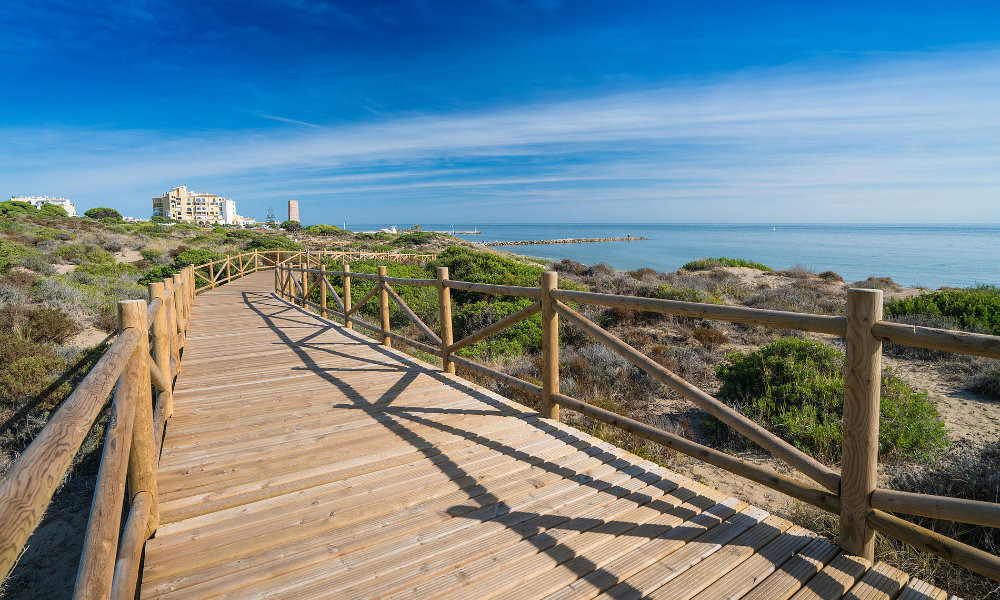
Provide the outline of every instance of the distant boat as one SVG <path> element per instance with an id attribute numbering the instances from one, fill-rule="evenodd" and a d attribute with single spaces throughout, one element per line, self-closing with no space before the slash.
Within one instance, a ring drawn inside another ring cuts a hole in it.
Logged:
<path id="1" fill-rule="evenodd" d="M 398 232 L 396 226 L 393 225 L 386 228 L 379 229 L 378 232 L 383 233 L 397 234 Z"/>

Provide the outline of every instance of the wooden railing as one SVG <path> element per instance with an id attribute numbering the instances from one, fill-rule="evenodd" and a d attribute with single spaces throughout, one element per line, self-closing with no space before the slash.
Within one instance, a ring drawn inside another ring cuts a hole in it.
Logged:
<path id="1" fill-rule="evenodd" d="M 112 344 L 0 481 L 0 570 L 6 574 L 12 568 L 110 395 L 112 399 L 101 459 L 74 592 L 75 598 L 133 598 L 143 544 L 156 529 L 159 519 L 156 472 L 163 431 L 172 410 L 173 381 L 179 371 L 194 293 L 194 267 L 187 267 L 171 278 L 149 284 L 150 301 L 136 300 L 118 302 L 119 332 Z M 129 500 L 128 517 L 119 543 L 119 531 L 125 497 Z"/>
<path id="2" fill-rule="evenodd" d="M 110 396 L 111 407 L 73 598 L 134 598 L 144 542 L 155 532 L 159 522 L 156 470 L 167 421 L 172 413 L 173 383 L 179 372 L 193 302 L 197 294 L 261 270 L 270 270 L 281 264 L 320 265 L 323 259 L 374 259 L 428 260 L 434 256 L 335 251 L 315 252 L 255 250 L 188 267 L 169 278 L 148 285 L 149 300 L 118 301 L 119 331 L 114 341 L 0 481 L 0 573 L 9 574 Z M 119 531 L 126 497 L 129 501 L 123 531 Z"/>
<path id="3" fill-rule="evenodd" d="M 386 346 L 394 340 L 441 358 L 444 371 L 455 374 L 455 363 L 538 397 L 543 415 L 558 420 L 560 405 L 741 476 L 839 516 L 841 546 L 849 552 L 873 561 L 875 530 L 1000 581 L 1000 558 L 890 514 L 886 511 L 1000 528 L 1000 504 L 877 488 L 877 474 L 882 342 L 1000 359 L 1000 337 L 883 322 L 881 290 L 849 289 L 845 316 L 827 316 L 557 289 L 557 273 L 544 272 L 539 287 L 502 286 L 449 280 L 447 267 L 438 267 L 436 279 L 404 279 L 388 277 L 384 265 L 374 274 L 350 272 L 347 260 L 340 271 L 327 271 L 321 262 L 299 257 L 297 263 L 282 261 L 275 271 L 275 293 L 302 308 L 315 308 L 323 319 L 332 314 L 344 320 L 347 329 L 356 325 L 369 330 Z M 846 339 L 843 459 L 840 473 L 820 462 L 661 365 L 573 309 L 569 303 L 621 308 L 834 335 Z M 791 477 L 560 393 L 558 325 L 560 317 L 589 334 L 632 364 L 765 449 L 812 481 Z M 527 382 L 454 353 L 538 313 L 542 315 L 542 386 Z M 451 289 L 535 299 L 533 304 L 460 340 L 452 341 Z M 439 295 L 440 329 L 437 333 L 424 323 L 392 288 L 397 285 L 436 287 Z M 428 341 L 413 340 L 390 330 L 389 313 L 390 298 Z M 359 308 L 378 295 L 380 323 L 374 325 L 357 317 Z M 373 280 L 375 286 L 356 303 L 351 302 L 351 279 Z M 328 277 L 338 276 L 342 284 L 340 296 Z M 318 289 L 319 303 L 309 299 Z M 331 295 L 335 306 L 327 306 Z"/>
<path id="4" fill-rule="evenodd" d="M 297 251 L 275 250 L 267 251 L 254 250 L 254 251 L 231 255 L 195 267 L 195 276 L 199 281 L 195 292 L 210 290 L 251 273 L 272 268 L 277 264 L 301 263 L 306 266 L 318 266 L 322 260 L 378 260 L 407 263 L 423 264 L 436 258 L 436 254 L 413 254 L 359 251 Z"/>

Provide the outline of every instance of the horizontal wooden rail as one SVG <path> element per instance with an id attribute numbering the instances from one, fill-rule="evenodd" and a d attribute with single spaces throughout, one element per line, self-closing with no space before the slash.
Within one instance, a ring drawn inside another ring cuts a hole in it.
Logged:
<path id="1" fill-rule="evenodd" d="M 867 523 L 874 530 L 897 539 L 992 579 L 1000 581 L 1000 557 L 962 543 L 940 534 L 879 510 L 872 510 L 867 517 Z"/>
<path id="2" fill-rule="evenodd" d="M 553 298 L 564 301 L 653 312 L 678 316 L 694 317 L 788 329 L 802 330 L 841 336 L 846 333 L 846 319 L 842 317 L 789 312 L 680 301 L 569 290 L 554 290 L 552 294 Z"/>
<path id="3" fill-rule="evenodd" d="M 1000 528 L 1000 504 L 995 503 L 883 489 L 876 489 L 871 496 L 871 507 L 887 511 L 972 524 L 989 527 Z"/>
<path id="4" fill-rule="evenodd" d="M 388 283 L 422 287 L 437 287 L 437 279 L 411 279 L 388 277 L 384 277 L 383 280 Z"/>
<path id="5" fill-rule="evenodd" d="M 589 404 L 562 394 L 556 393 L 552 398 L 559 404 L 595 419 L 621 428 L 632 433 L 751 480 L 781 492 L 792 497 L 836 514 L 840 511 L 840 503 L 837 495 L 795 480 L 762 466 L 746 461 L 638 421 Z"/>
<path id="6" fill-rule="evenodd" d="M 1000 358 L 1000 337 L 995 336 L 889 322 L 879 321 L 871 327 L 873 336 L 883 342 L 888 342 L 934 350 L 994 358 Z"/>
<path id="7" fill-rule="evenodd" d="M 370 280 L 375 281 L 379 280 L 377 274 L 362 273 L 353 272 L 349 272 L 344 275 L 353 278 Z"/>
<path id="8" fill-rule="evenodd" d="M 146 319 L 147 326 L 147 330 L 153 326 L 155 317 L 163 307 L 163 300 L 159 298 L 155 298 L 148 303 Z"/>
<path id="9" fill-rule="evenodd" d="M 474 283 L 452 280 L 444 280 L 443 284 L 452 289 L 476 292 L 494 295 L 505 295 L 538 299 L 542 298 L 540 288 L 501 285 Z"/>
<path id="10" fill-rule="evenodd" d="M 634 348 L 560 302 L 556 301 L 555 312 L 597 339 L 634 365 L 720 420 L 727 425 L 832 492 L 839 491 L 840 476 L 829 468 L 737 411 L 657 363 Z"/>

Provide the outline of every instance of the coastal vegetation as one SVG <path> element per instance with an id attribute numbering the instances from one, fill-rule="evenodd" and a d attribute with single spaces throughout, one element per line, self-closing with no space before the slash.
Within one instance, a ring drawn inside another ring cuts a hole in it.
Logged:
<path id="1" fill-rule="evenodd" d="M 745 267 L 767 272 L 774 271 L 771 268 L 761 263 L 756 262 L 740 258 L 718 257 L 716 258 L 702 258 L 685 263 L 681 268 L 690 271 L 696 271 L 709 270 L 718 267 Z"/>
<path id="2" fill-rule="evenodd" d="M 621 272 L 604 263 L 586 265 L 566 259 L 553 264 L 479 247 L 444 234 L 416 231 L 398 234 L 349 232 L 330 225 L 313 225 L 289 233 L 159 222 L 127 223 L 110 216 L 74 219 L 0 201 L 0 351 L 0 474 L 5 470 L 101 354 L 116 326 L 115 301 L 146 296 L 145 285 L 183 269 L 247 250 L 335 249 L 437 254 L 423 265 L 371 260 L 352 261 L 350 270 L 369 274 L 385 263 L 390 277 L 434 279 L 437 267 L 448 267 L 451 279 L 500 285 L 537 286 L 544 270 L 558 270 L 560 287 L 624 295 L 834 315 L 844 315 L 847 284 L 834 272 L 814 273 L 802 267 L 778 272 L 751 260 L 720 257 L 693 261 L 670 273 L 647 268 Z M 843 393 L 842 343 L 837 339 L 758 327 L 587 305 L 573 307 L 663 366 L 715 395 L 832 466 L 838 462 Z M 996 481 L 977 461 L 996 461 L 999 441 L 982 438 L 982 415 L 997 415 L 995 399 L 1000 397 L 1000 366 L 984 359 L 953 359 L 932 351 L 908 352 L 886 345 L 880 441 L 884 478 L 891 487 L 996 501 Z M 702 411 L 689 405 L 648 375 L 575 328 L 561 324 L 561 390 L 596 406 L 653 424 L 752 460 L 767 460 Z M 898 321 L 997 333 L 1000 292 L 989 286 L 921 292 L 902 287 L 884 277 L 850 284 L 886 290 L 886 314 Z M 541 319 L 537 315 L 458 352 L 527 381 L 540 382 Z M 635 436 L 565 410 L 566 422 L 693 477 L 713 477 L 713 484 L 727 485 L 726 477 Z M 454 335 L 457 340 L 531 304 L 532 300 L 452 290 Z M 436 330 L 440 319 L 435 287 L 393 286 L 420 319 Z M 458 367 L 461 375 L 530 406 L 536 401 L 517 390 Z M 954 532 L 947 523 L 931 525 L 995 553 L 996 532 Z M 71 503 L 85 514 L 91 486 L 73 484 L 73 479 L 94 476 L 86 467 L 69 477 L 65 493 L 84 494 Z M 422 336 L 392 301 L 390 319 L 393 328 L 416 340 Z M 927 578 L 956 573 L 939 561 L 905 566 Z M 965 583 L 948 582 L 954 591 L 981 597 L 984 581 L 963 574 Z M 74 469 L 94 458 L 104 425 L 99 421 Z M 971 399 L 979 411 L 970 417 L 967 407 L 945 396 L 942 386 Z M 341 292 L 340 261 L 326 262 L 334 288 Z M 352 279 L 355 302 L 371 289 L 372 281 Z M 377 322 L 376 302 L 361 308 L 360 317 Z M 898 546 L 884 546 L 884 554 L 901 552 Z M 785 517 L 799 509 L 789 503 Z"/>
<path id="3" fill-rule="evenodd" d="M 992 285 L 980 285 L 967 289 L 946 289 L 888 302 L 885 307 L 885 314 L 890 317 L 902 317 L 918 315 L 938 321 L 940 327 L 961 329 L 967 331 L 996 335 L 1000 333 L 1000 288 Z"/>
<path id="4" fill-rule="evenodd" d="M 839 459 L 843 440 L 844 356 L 840 351 L 815 341 L 783 337 L 753 352 L 730 354 L 715 370 L 720 382 L 719 397 L 776 433 L 816 456 L 833 462 Z M 926 393 L 917 393 L 889 368 L 882 374 L 881 423 L 879 434 L 879 454 L 884 459 L 923 459 L 948 446 L 947 434 L 936 408 Z M 706 422 L 711 430 L 728 433 L 728 427 L 710 416 Z"/>

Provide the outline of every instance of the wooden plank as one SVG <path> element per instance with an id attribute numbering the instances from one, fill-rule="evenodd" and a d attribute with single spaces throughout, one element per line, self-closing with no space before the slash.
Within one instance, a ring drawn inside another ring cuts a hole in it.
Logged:
<path id="1" fill-rule="evenodd" d="M 841 554 L 832 560 L 818 573 L 814 576 L 796 593 L 792 596 L 792 600 L 827 600 L 833 598 L 841 598 L 868 569 L 872 565 L 866 559 L 848 554 Z"/>
<path id="2" fill-rule="evenodd" d="M 897 600 L 948 600 L 948 593 L 930 584 L 914 578 L 909 583 L 903 590 Z"/>
<path id="3" fill-rule="evenodd" d="M 825 538 L 817 538 L 794 556 L 745 595 L 742 600 L 787 600 L 841 552 L 838 547 Z"/>
<path id="4" fill-rule="evenodd" d="M 588 548 L 614 536 L 629 532 L 660 515 L 664 506 L 675 506 L 696 495 L 693 491 L 680 487 L 672 479 L 663 479 L 652 485 L 638 487 L 641 482 L 633 478 L 627 482 L 616 486 L 618 493 L 614 501 L 597 505 L 593 502 L 567 507 L 553 514 L 547 514 L 511 529 L 508 538 L 510 545 L 493 544 L 490 553 L 469 563 L 470 557 L 462 557 L 455 561 L 447 571 L 417 585 L 409 581 L 403 587 L 394 581 L 392 598 L 459 597 L 484 597 L 530 580 L 532 572 L 542 572 Z M 445 590 L 449 590 L 448 594 L 440 595 Z"/>
<path id="5" fill-rule="evenodd" d="M 457 579 L 461 585 L 452 587 L 442 598 L 488 597 L 512 589 L 525 597 L 537 597 L 574 581 L 580 568 L 571 562 L 615 556 L 623 546 L 631 549 L 635 544 L 659 536 L 715 505 L 718 500 L 698 493 L 695 489 L 699 486 L 689 481 L 669 494 L 648 501 L 640 497 L 634 508 L 619 518 L 597 522 L 593 528 L 575 537 L 573 530 L 564 530 L 522 543 L 519 554 L 500 554 L 495 560 L 505 567 L 487 576 L 471 580 L 477 566 L 464 567 L 452 575 L 452 581 Z"/>
<path id="6" fill-rule="evenodd" d="M 371 497 L 373 494 L 360 494 L 369 498 L 339 505 L 336 513 L 332 514 L 321 506 L 316 511 L 318 519 L 309 527 L 271 532 L 252 532 L 256 536 L 234 540 L 231 532 L 222 531 L 227 543 L 220 546 L 208 547 L 201 553 L 186 552 L 179 560 L 200 568 L 229 557 L 238 556 L 263 548 L 296 542 L 303 539 L 308 542 L 304 548 L 299 544 L 300 559 L 307 559 L 308 555 L 303 551 L 317 546 L 322 549 L 325 545 L 321 533 L 360 520 L 371 518 L 373 504 L 383 511 L 409 506 L 423 498 L 433 498 L 437 490 L 450 491 L 461 488 L 446 486 L 434 488 L 414 488 L 402 482 L 397 490 L 409 490 L 396 500 L 387 495 Z M 554 485 L 563 480 L 562 476 L 533 466 L 525 475 L 527 486 L 512 488 L 524 493 L 533 493 L 546 488 L 551 492 Z M 578 451 L 559 460 L 569 473 L 583 474 L 606 463 L 591 458 L 601 450 L 595 448 L 590 451 Z M 491 477 L 500 477 L 511 472 L 509 464 L 502 464 L 492 470 Z M 152 571 L 165 570 L 171 566 L 160 561 Z M 470 480 L 464 485 L 479 489 L 477 480 Z M 393 536 L 404 534 L 407 530 L 386 531 Z M 290 520 L 300 523 L 300 515 L 290 514 Z M 280 528 L 283 521 L 279 519 L 271 522 Z M 496 491 L 487 488 L 487 495 L 496 496 Z M 479 473 L 479 482 L 486 478 L 484 473 Z M 327 556 L 325 549 L 319 556 Z M 537 453 L 544 459 L 546 453 Z M 259 515 L 252 515 L 259 521 Z M 163 543 L 162 539 L 154 548 Z"/>
<path id="7" fill-rule="evenodd" d="M 844 600 L 894 600 L 910 580 L 910 576 L 904 572 L 881 561 L 867 572 L 857 583 L 844 598 Z"/>
<path id="8" fill-rule="evenodd" d="M 568 583 L 551 575 L 538 584 L 556 584 L 553 588 L 542 590 L 540 586 L 537 591 L 547 593 L 547 598 L 592 598 L 662 559 L 664 567 L 676 569 L 678 573 L 715 551 L 725 543 L 765 518 L 768 513 L 756 509 L 748 508 L 746 504 L 734 499 L 727 499 L 666 532 L 655 539 L 640 545 L 626 544 L 606 549 L 602 556 L 592 553 L 568 562 L 564 568 L 553 573 L 567 569 L 575 575 Z"/>
<path id="9" fill-rule="evenodd" d="M 766 578 L 810 542 L 816 538 L 815 534 L 797 526 L 792 526 L 760 550 L 695 596 L 695 600 L 725 600 L 741 597 Z"/>
<path id="10" fill-rule="evenodd" d="M 293 575 L 288 576 L 292 583 L 302 581 L 302 574 L 311 567 L 325 574 L 332 567 L 326 562 L 330 557 L 330 544 L 335 543 L 337 557 L 355 553 L 354 561 L 381 556 L 392 549 L 406 547 L 405 541 L 411 544 L 446 534 L 460 526 L 455 520 L 470 525 L 481 517 L 497 514 L 497 502 L 505 502 L 507 506 L 513 508 L 524 502 L 541 499 L 567 490 L 567 483 L 557 475 L 545 472 L 523 479 L 519 478 L 496 489 L 489 488 L 481 497 L 459 496 L 458 502 L 451 496 L 449 505 L 443 512 L 446 517 L 465 515 L 463 519 L 448 518 L 436 519 L 437 525 L 430 525 L 433 529 L 412 529 L 405 526 L 423 522 L 427 519 L 405 519 L 394 527 L 383 521 L 373 521 L 371 507 L 360 506 L 352 510 L 343 509 L 333 518 L 327 520 L 334 526 L 326 528 L 334 537 L 327 537 L 321 528 L 311 528 L 302 539 L 275 540 L 275 533 L 267 536 L 266 552 L 246 555 L 247 545 L 241 545 L 236 555 L 228 554 L 228 562 L 219 566 L 212 578 L 229 585 L 244 586 L 250 581 L 252 564 L 259 564 L 265 569 L 265 576 L 261 578 L 262 590 L 279 583 L 276 574 L 296 568 Z M 219 560 L 218 556 L 209 552 L 190 561 L 199 571 Z M 356 522 L 363 523 L 352 530 L 350 538 L 334 533 Z M 414 500 L 409 499 L 391 507 L 402 509 L 413 504 Z M 384 500 L 376 502 L 380 509 L 393 504 Z M 579 457 L 577 466 L 584 467 L 588 459 Z M 280 566 L 275 564 L 275 557 L 283 557 Z M 392 540 L 392 546 L 376 544 Z M 276 542 L 296 542 L 277 546 Z M 220 577 L 228 572 L 236 577 Z M 197 594 L 206 593 L 200 587 Z M 482 506 L 484 500 L 490 501 Z M 341 565 L 341 559 L 336 564 Z"/>
<path id="11" fill-rule="evenodd" d="M 258 272 L 201 295 L 186 338 L 184 369 L 175 385 L 174 414 L 164 442 L 158 473 L 162 526 L 146 545 L 141 598 L 247 597 L 520 598 L 666 597 L 684 599 L 838 597 L 851 587 L 856 598 L 880 598 L 877 576 L 885 567 L 850 575 L 834 545 L 769 514 L 669 471 L 393 349 L 318 318 L 271 295 L 274 274 Z"/>

